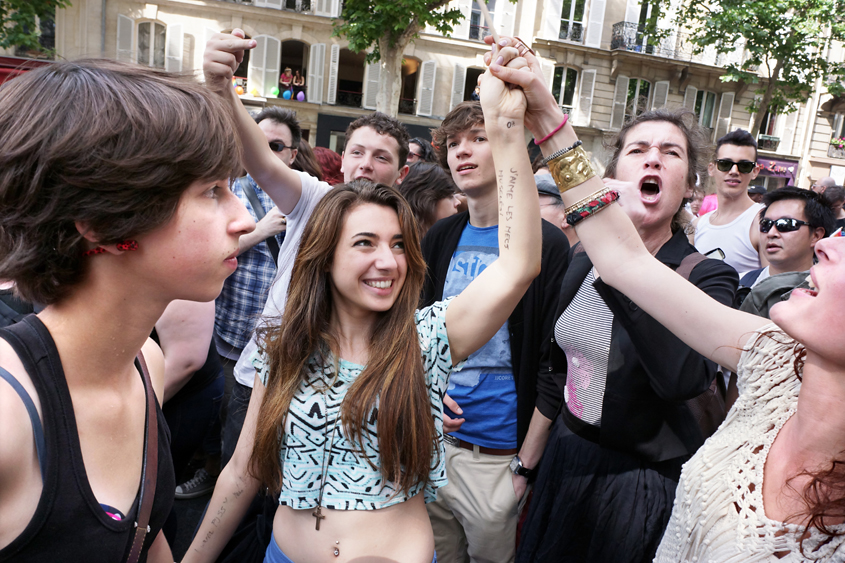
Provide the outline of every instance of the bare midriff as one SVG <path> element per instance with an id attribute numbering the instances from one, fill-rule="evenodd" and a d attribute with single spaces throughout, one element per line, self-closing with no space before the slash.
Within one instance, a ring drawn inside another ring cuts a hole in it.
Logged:
<path id="1" fill-rule="evenodd" d="M 316 530 L 316 518 L 312 515 L 315 509 L 295 510 L 285 506 L 278 506 L 273 527 L 275 540 L 282 551 L 295 563 L 338 563 L 351 561 L 381 563 L 399 562 L 406 563 L 431 563 L 434 552 L 433 534 L 422 494 L 418 494 L 407 501 L 378 510 L 335 510 L 323 508 L 319 530 Z"/>

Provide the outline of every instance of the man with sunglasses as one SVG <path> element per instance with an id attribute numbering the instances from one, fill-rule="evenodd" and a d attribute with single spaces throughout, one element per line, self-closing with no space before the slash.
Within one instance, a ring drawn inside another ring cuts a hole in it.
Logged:
<path id="1" fill-rule="evenodd" d="M 768 318 L 769 306 L 782 300 L 793 289 L 804 283 L 807 277 L 807 272 L 813 264 L 815 244 L 834 230 L 834 213 L 826 200 L 815 192 L 789 186 L 764 195 L 764 208 L 758 227 L 764 241 L 764 253 L 769 262 L 768 266 L 747 273 L 740 281 L 738 296 L 744 297 L 740 309 Z"/>
<path id="2" fill-rule="evenodd" d="M 736 130 L 719 139 L 717 143 L 715 160 L 708 165 L 708 172 L 715 184 L 718 203 L 717 209 L 700 217 L 693 223 L 695 227 L 694 244 L 701 253 L 706 254 L 718 248 L 725 253 L 725 261 L 741 274 L 767 264 L 761 251 L 763 240 L 757 227 L 757 220 L 763 205 L 754 203 L 748 194 L 748 185 L 758 176 L 757 143 L 747 131 Z"/>

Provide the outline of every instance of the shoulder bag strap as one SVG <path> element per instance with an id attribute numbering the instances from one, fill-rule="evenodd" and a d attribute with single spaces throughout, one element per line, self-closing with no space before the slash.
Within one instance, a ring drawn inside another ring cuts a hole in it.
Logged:
<path id="1" fill-rule="evenodd" d="M 257 194 L 253 186 L 250 182 L 244 182 L 244 192 L 257 216 L 259 221 L 265 216 L 265 212 Z M 278 242 L 275 236 L 270 236 L 265 240 L 275 264 L 278 268 L 278 257 L 280 249 Z"/>
<path id="2" fill-rule="evenodd" d="M 136 529 L 126 563 L 138 563 L 147 533 L 150 531 L 149 524 L 156 487 L 158 463 L 158 425 L 155 396 L 148 370 L 143 353 L 139 351 L 137 358 L 142 371 L 147 399 L 145 441 L 145 448 L 142 469 L 142 476 L 138 514 Z"/>

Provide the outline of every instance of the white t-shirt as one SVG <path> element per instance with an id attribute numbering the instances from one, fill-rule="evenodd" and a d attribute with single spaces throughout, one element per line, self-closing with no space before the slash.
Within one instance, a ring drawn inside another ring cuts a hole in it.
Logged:
<path id="1" fill-rule="evenodd" d="M 301 196 L 294 209 L 287 216 L 286 236 L 279 252 L 276 278 L 270 288 L 268 297 L 260 319 L 256 324 L 257 329 L 265 322 L 281 318 L 284 311 L 292 270 L 306 224 L 318 203 L 333 187 L 306 173 L 297 171 L 300 177 L 302 185 Z M 242 384 L 252 389 L 256 372 L 251 360 L 257 348 L 256 334 L 254 332 L 249 341 L 242 351 L 234 369 L 234 378 Z"/>
<path id="2" fill-rule="evenodd" d="M 760 268 L 761 264 L 758 252 L 752 245 L 750 239 L 750 232 L 751 226 L 763 204 L 755 203 L 731 222 L 725 225 L 712 225 L 710 221 L 713 211 L 701 216 L 697 222 L 695 236 L 695 248 L 704 255 L 718 247 L 725 253 L 724 261 L 734 268 L 740 274 Z"/>

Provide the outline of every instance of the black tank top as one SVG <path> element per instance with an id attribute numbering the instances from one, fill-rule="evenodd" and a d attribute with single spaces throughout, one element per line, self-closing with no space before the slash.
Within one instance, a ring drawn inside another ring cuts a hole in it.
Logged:
<path id="1" fill-rule="evenodd" d="M 0 330 L 0 336 L 12 346 L 32 380 L 41 402 L 46 449 L 43 490 L 34 516 L 21 534 L 0 552 L 0 562 L 53 562 L 57 561 L 119 563 L 126 559 L 133 535 L 139 500 L 137 496 L 126 518 L 117 522 L 106 514 L 95 497 L 88 482 L 79 442 L 72 402 L 56 346 L 48 330 L 34 314 L 14 325 Z M 140 560 L 146 562 L 146 553 L 165 521 L 171 509 L 176 485 L 170 452 L 170 438 L 166 422 L 157 401 L 156 414 L 158 418 L 158 465 L 157 482 L 149 529 Z"/>

